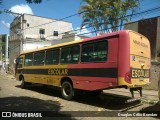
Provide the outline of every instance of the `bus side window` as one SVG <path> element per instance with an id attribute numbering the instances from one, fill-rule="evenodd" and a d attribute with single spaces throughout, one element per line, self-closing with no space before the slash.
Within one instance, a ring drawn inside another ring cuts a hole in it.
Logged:
<path id="1" fill-rule="evenodd" d="M 45 63 L 46 65 L 57 64 L 59 63 L 59 59 L 60 49 L 56 49 L 54 50 L 50 50 L 46 51 L 46 56 Z"/>
<path id="2" fill-rule="evenodd" d="M 107 60 L 108 50 L 108 44 L 107 40 L 102 41 L 95 42 L 84 44 L 82 45 L 82 49 L 81 62 L 103 62 Z"/>
<path id="3" fill-rule="evenodd" d="M 34 58 L 33 65 L 44 65 L 45 53 L 45 51 L 40 51 L 42 52 L 38 52 L 34 53 Z"/>
<path id="4" fill-rule="evenodd" d="M 32 53 L 30 54 L 26 54 L 25 57 L 25 66 L 32 66 L 33 58 L 33 54 Z"/>
<path id="5" fill-rule="evenodd" d="M 22 68 L 23 61 L 23 57 L 20 57 L 16 59 L 16 64 L 17 68 Z"/>
<path id="6" fill-rule="evenodd" d="M 78 45 L 74 45 L 76 46 L 72 46 L 64 48 L 61 49 L 61 63 L 64 64 L 74 64 L 78 63 L 79 59 L 80 50 L 80 46 Z"/>

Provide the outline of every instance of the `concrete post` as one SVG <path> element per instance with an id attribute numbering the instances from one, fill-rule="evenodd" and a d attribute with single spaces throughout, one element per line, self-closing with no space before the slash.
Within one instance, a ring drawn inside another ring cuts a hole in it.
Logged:
<path id="1" fill-rule="evenodd" d="M 9 71 L 9 67 L 8 69 L 9 65 L 9 60 L 8 56 L 9 52 L 8 47 L 9 40 L 8 39 L 8 35 L 6 35 L 6 40 L 5 53 L 5 66 L 6 72 Z"/>

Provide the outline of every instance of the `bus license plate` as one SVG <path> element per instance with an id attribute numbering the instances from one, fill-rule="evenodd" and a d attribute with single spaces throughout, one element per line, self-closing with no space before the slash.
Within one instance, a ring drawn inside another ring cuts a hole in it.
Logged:
<path id="1" fill-rule="evenodd" d="M 143 80 L 145 78 L 149 78 L 149 70 L 147 69 L 132 69 L 131 72 L 131 77 L 134 78 L 140 78 L 140 80 Z"/>

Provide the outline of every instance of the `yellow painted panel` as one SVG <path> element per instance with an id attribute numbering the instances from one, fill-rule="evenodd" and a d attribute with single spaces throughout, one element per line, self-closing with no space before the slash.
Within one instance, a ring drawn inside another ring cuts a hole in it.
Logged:
<path id="1" fill-rule="evenodd" d="M 144 85 L 148 85 L 149 83 L 149 78 L 145 78 L 142 82 L 140 79 L 136 78 L 137 79 L 132 79 L 132 84 L 128 84 L 127 81 L 126 83 L 124 77 L 119 77 L 118 80 L 119 86 L 124 85 L 128 86 L 130 88 L 139 86 L 137 87 L 143 87 Z"/>
<path id="2" fill-rule="evenodd" d="M 144 36 L 138 33 L 133 31 L 129 31 L 130 41 L 130 54 L 134 55 L 141 56 L 145 57 L 150 58 L 150 44 L 148 39 Z"/>

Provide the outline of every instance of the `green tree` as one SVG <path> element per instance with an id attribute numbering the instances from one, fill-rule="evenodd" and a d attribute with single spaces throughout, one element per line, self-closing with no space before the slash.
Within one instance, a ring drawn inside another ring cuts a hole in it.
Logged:
<path id="1" fill-rule="evenodd" d="M 139 0 L 82 0 L 82 3 L 86 3 L 79 8 L 79 13 L 82 17 L 83 21 L 82 22 L 81 27 L 85 26 L 89 26 L 93 28 L 96 32 L 97 34 L 100 30 L 103 34 L 103 32 L 109 31 L 110 27 L 112 31 L 114 31 L 121 30 L 124 23 L 125 22 L 132 18 L 132 15 L 128 17 L 125 17 L 127 13 L 133 14 L 138 6 L 139 6 Z"/>

